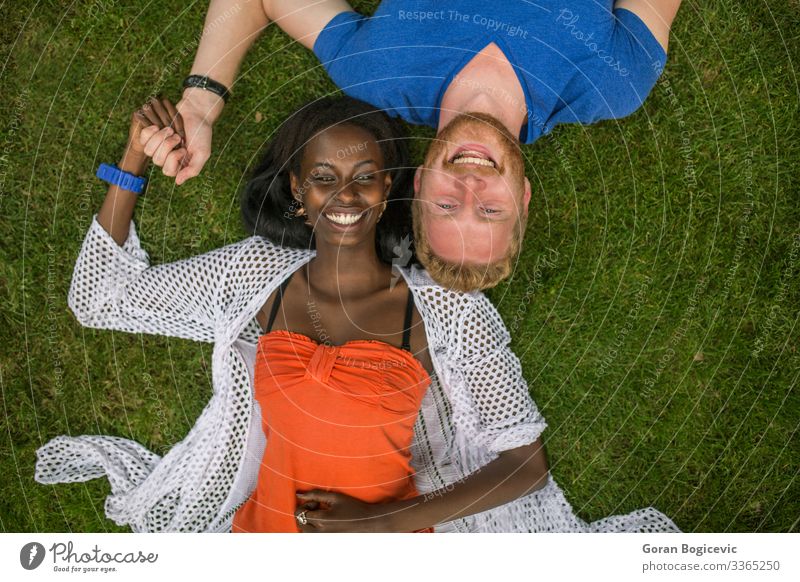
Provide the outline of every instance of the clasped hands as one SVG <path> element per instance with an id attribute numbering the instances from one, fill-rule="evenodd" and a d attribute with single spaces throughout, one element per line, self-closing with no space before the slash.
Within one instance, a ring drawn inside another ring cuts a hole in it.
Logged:
<path id="1" fill-rule="evenodd" d="M 191 99 L 199 99 L 187 90 L 189 97 L 184 97 L 175 107 L 169 99 L 151 97 L 145 105 L 132 114 L 126 155 L 134 157 L 151 158 L 154 164 L 161 167 L 164 174 L 176 178 L 177 186 L 198 174 L 210 156 L 211 135 L 214 118 L 211 113 L 199 114 Z"/>

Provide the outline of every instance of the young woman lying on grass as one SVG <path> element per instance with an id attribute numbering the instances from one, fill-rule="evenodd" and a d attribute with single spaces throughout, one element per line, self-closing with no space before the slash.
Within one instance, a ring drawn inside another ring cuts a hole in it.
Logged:
<path id="1" fill-rule="evenodd" d="M 106 502 L 107 516 L 138 531 L 398 532 L 431 531 L 678 531 L 671 521 L 652 507 L 588 524 L 577 517 L 549 473 L 541 436 L 546 424 L 531 397 L 499 315 L 483 294 L 454 292 L 436 285 L 419 265 L 410 264 L 407 159 L 402 132 L 386 115 L 350 98 L 316 100 L 297 111 L 277 132 L 242 196 L 242 215 L 253 236 L 210 252 L 170 264 L 151 266 L 132 221 L 137 194 L 112 185 L 86 236 L 73 275 L 68 304 L 84 326 L 213 342 L 213 396 L 190 433 L 162 458 L 132 440 L 108 436 L 56 437 L 39 450 L 35 478 L 42 483 L 81 481 L 107 474 L 113 490 Z M 143 174 L 150 156 L 157 162 L 182 143 L 182 123 L 171 103 L 156 101 L 133 115 L 128 144 L 118 168 L 136 176 Z"/>

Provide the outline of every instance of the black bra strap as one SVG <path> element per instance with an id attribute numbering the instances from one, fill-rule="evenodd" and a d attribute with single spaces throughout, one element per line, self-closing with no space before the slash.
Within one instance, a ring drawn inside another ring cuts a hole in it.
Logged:
<path id="1" fill-rule="evenodd" d="M 280 304 L 285 290 L 289 283 L 293 274 L 292 272 L 281 284 L 278 290 L 278 294 L 274 300 L 271 311 L 267 328 L 265 334 L 270 332 L 276 316 L 278 308 Z"/>
<path id="2" fill-rule="evenodd" d="M 414 304 L 412 290 L 409 287 L 405 316 L 402 344 L 402 349 L 409 351 L 411 351 L 410 346 L 410 341 L 411 321 L 413 308 Z"/>

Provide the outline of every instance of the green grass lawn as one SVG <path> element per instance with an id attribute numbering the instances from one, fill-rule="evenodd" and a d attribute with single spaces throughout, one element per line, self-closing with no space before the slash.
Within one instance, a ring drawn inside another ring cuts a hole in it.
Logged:
<path id="1" fill-rule="evenodd" d="M 652 505 L 667 514 L 685 531 L 797 532 L 800 500 L 798 477 L 800 250 L 800 166 L 798 2 L 720 0 L 710 4 L 686 0 L 676 21 L 666 71 L 641 110 L 627 119 L 588 127 L 564 126 L 524 150 L 534 191 L 525 249 L 512 279 L 489 292 L 509 327 L 533 395 L 549 424 L 546 439 L 552 472 L 580 516 L 591 520 Z M 3 3 L 2 60 L 3 99 L 0 107 L 0 286 L 3 290 L 0 435 L 0 531 L 127 531 L 104 517 L 105 480 L 47 487 L 33 482 L 36 449 L 57 434 L 112 434 L 134 439 L 163 454 L 189 430 L 210 395 L 210 346 L 166 338 L 88 330 L 80 327 L 65 304 L 72 269 L 86 229 L 106 190 L 92 174 L 100 162 L 116 162 L 124 144 L 130 112 L 155 90 L 177 99 L 179 83 L 190 68 L 207 3 L 98 1 L 38 3 L 34 14 L 26 3 Z M 180 188 L 156 172 L 135 218 L 154 265 L 199 253 L 242 238 L 236 198 L 249 165 L 283 118 L 304 101 L 336 90 L 310 53 L 271 29 L 250 53 L 216 133 L 214 154 L 203 175 Z M 417 160 L 433 130 L 414 127 Z M 369 13 L 375 2 L 356 4 Z"/>

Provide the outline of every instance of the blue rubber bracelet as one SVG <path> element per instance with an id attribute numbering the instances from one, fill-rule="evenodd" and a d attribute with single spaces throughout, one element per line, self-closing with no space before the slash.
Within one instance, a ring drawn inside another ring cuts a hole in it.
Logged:
<path id="1" fill-rule="evenodd" d="M 114 165 L 101 163 L 95 175 L 102 180 L 110 184 L 115 185 L 123 189 L 139 194 L 143 191 L 147 181 L 146 177 L 137 176 L 121 170 Z"/>

